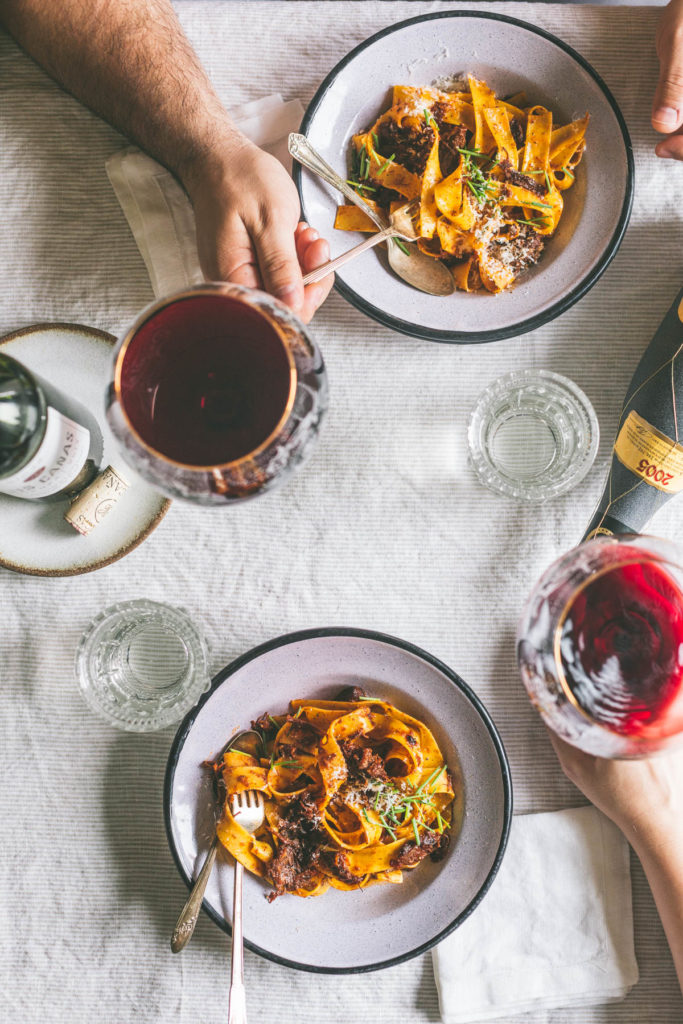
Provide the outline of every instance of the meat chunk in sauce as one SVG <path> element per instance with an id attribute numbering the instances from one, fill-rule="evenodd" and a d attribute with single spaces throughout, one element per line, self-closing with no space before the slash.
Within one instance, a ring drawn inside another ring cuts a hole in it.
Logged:
<path id="1" fill-rule="evenodd" d="M 434 861 L 442 858 L 448 843 L 447 835 L 434 832 L 427 832 L 421 838 L 420 846 L 412 841 L 406 842 L 391 861 L 391 867 L 399 869 L 414 866 L 430 855 Z"/>
<path id="2" fill-rule="evenodd" d="M 343 702 L 359 702 L 368 696 L 365 690 L 358 686 L 348 686 L 340 690 L 335 699 L 335 700 Z"/>

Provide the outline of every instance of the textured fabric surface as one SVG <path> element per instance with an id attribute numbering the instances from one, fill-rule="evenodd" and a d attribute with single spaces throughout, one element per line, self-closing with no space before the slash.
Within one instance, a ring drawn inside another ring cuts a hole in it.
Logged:
<path id="1" fill-rule="evenodd" d="M 0 676 L 3 721 L 1 811 L 3 824 L 0 1019 L 26 1022 L 222 1022 L 227 1018 L 228 942 L 208 921 L 201 920 L 192 945 L 178 958 L 168 952 L 168 937 L 185 893 L 165 844 L 161 804 L 163 773 L 173 731 L 146 737 L 116 733 L 93 717 L 76 692 L 72 664 L 76 643 L 90 616 L 116 600 L 145 596 L 184 605 L 206 631 L 216 670 L 255 644 L 287 631 L 321 625 L 349 625 L 381 630 L 417 643 L 452 665 L 484 699 L 499 727 L 511 761 L 518 813 L 580 805 L 584 800 L 564 778 L 517 678 L 512 641 L 522 599 L 543 568 L 579 538 L 599 493 L 623 394 L 640 354 L 680 286 L 683 167 L 656 162 L 648 115 L 657 69 L 653 45 L 656 9 L 467 3 L 512 14 L 555 32 L 579 50 L 605 78 L 622 108 L 634 140 L 637 186 L 633 217 L 619 255 L 593 290 L 559 320 L 525 337 L 486 346 L 438 346 L 397 335 L 371 322 L 334 294 L 314 322 L 331 381 L 331 409 L 317 450 L 307 468 L 282 491 L 225 513 L 174 505 L 157 531 L 126 559 L 90 576 L 51 581 L 0 573 Z M 47 320 L 81 322 L 115 332 L 152 296 L 148 275 L 105 174 L 104 161 L 126 141 L 53 84 L 13 43 L 0 37 L 0 206 L 2 210 L 0 332 Z M 565 498 L 534 511 L 499 500 L 477 486 L 466 465 L 465 432 L 468 412 L 481 389 L 501 373 L 520 366 L 545 367 L 573 377 L 595 404 L 603 434 L 599 461 L 581 486 Z M 226 103 L 233 106 L 275 91 L 306 103 L 339 56 L 373 32 L 404 17 L 454 6 L 431 3 L 193 2 L 177 5 L 182 21 Z M 418 1024 L 439 1019 L 429 956 L 376 975 L 329 978 L 295 973 L 246 955 L 250 1018 L 298 1024 L 372 1016 L 380 1024 Z M 526 1024 L 678 1023 L 683 1005 L 658 918 L 639 865 L 632 863 L 636 952 L 642 978 L 623 1003 L 595 1010 L 556 1010 L 518 1018 Z M 682 508 L 673 502 L 655 520 L 656 533 L 675 538 Z"/>

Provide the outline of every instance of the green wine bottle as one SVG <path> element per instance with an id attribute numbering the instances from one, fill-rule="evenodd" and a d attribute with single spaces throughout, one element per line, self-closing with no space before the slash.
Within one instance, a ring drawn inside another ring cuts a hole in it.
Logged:
<path id="1" fill-rule="evenodd" d="M 27 499 L 54 501 L 72 497 L 88 485 L 98 472 L 103 456 L 102 434 L 95 418 L 85 407 L 28 369 L 14 358 L 0 352 L 0 493 Z"/>
<path id="2" fill-rule="evenodd" d="M 583 540 L 598 536 L 641 532 L 655 512 L 668 500 L 683 489 L 683 288 L 675 300 L 643 355 L 629 385 L 622 410 L 606 486 Z"/>

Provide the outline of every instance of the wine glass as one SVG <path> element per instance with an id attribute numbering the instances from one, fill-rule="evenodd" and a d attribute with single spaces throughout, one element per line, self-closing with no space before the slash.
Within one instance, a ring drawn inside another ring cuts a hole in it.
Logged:
<path id="1" fill-rule="evenodd" d="M 532 702 L 550 728 L 569 743 L 585 751 L 603 757 L 638 758 L 683 742 L 683 552 L 670 542 L 642 535 L 623 535 L 618 538 L 598 538 L 579 545 L 548 568 L 529 597 L 517 631 L 517 653 L 522 679 Z"/>
<path id="2" fill-rule="evenodd" d="M 288 308 L 265 293 L 226 283 L 203 283 L 149 305 L 123 334 L 114 349 L 111 378 L 106 397 L 106 415 L 124 460 L 163 494 L 207 505 L 226 505 L 261 494 L 282 483 L 309 455 L 327 406 L 327 381 L 322 355 L 306 328 Z"/>

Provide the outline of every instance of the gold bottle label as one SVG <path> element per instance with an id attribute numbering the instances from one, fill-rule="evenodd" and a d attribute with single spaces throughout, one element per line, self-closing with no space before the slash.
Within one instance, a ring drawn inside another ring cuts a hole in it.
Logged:
<path id="1" fill-rule="evenodd" d="M 674 494 L 683 490 L 683 445 L 673 441 L 650 424 L 632 409 L 619 432 L 614 449 L 616 456 L 623 465 L 650 485 L 665 493 Z"/>
<path id="2" fill-rule="evenodd" d="M 586 536 L 585 540 L 588 541 L 600 536 L 605 536 L 614 538 L 614 532 L 602 526 L 599 526 L 593 530 Z"/>

